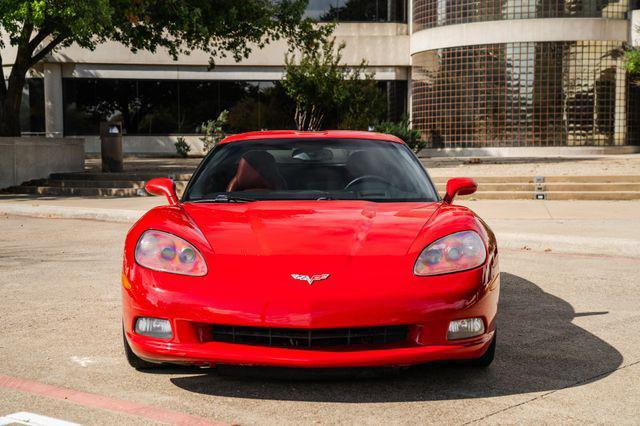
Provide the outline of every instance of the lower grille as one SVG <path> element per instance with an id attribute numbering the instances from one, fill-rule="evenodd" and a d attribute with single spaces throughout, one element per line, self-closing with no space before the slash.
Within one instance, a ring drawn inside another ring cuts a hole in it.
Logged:
<path id="1" fill-rule="evenodd" d="M 270 328 L 218 325 L 213 325 L 212 336 L 213 341 L 248 345 L 305 349 L 327 348 L 334 347 L 348 347 L 362 345 L 383 345 L 402 342 L 407 339 L 408 331 L 408 326 L 390 326 L 355 328 L 317 329 L 304 329 Z"/>

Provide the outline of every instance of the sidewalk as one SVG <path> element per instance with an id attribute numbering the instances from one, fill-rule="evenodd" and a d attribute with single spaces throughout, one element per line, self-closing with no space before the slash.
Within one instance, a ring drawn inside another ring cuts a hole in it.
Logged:
<path id="1" fill-rule="evenodd" d="M 512 250 L 529 250 L 631 257 L 640 257 L 640 201 L 541 201 L 533 200 L 485 201 L 463 201 L 459 202 L 472 209 L 489 224 L 496 233 L 501 248 Z M 11 196 L 0 195 L 0 214 L 33 217 L 92 220 L 127 223 L 133 223 L 148 210 L 166 202 L 162 197 L 105 198 Z"/>
<path id="2" fill-rule="evenodd" d="M 422 162 L 432 177 L 444 177 L 467 176 L 474 177 L 497 176 L 625 176 L 640 175 L 640 154 L 631 154 L 628 155 L 592 156 L 570 157 L 527 158 L 507 158 L 493 157 L 471 158 L 421 158 Z"/>
<path id="3" fill-rule="evenodd" d="M 475 177 L 494 176 L 579 176 L 640 175 L 640 154 L 625 155 L 562 157 L 532 158 L 524 157 L 482 157 L 478 158 L 464 157 L 437 157 L 420 159 L 427 169 L 432 177 L 470 176 Z M 124 162 L 126 171 L 132 173 L 157 173 L 161 175 L 176 173 L 189 173 L 193 172 L 202 159 L 198 158 L 145 158 L 125 157 Z M 100 160 L 95 158 L 87 158 L 86 163 L 86 171 L 91 172 L 98 172 L 100 168 Z"/>

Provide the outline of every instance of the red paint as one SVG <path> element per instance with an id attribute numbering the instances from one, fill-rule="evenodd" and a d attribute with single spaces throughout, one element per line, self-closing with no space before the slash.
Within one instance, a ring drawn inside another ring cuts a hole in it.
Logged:
<path id="1" fill-rule="evenodd" d="M 222 140 L 219 144 L 250 140 L 263 139 L 288 139 L 293 138 L 316 139 L 320 141 L 323 139 L 347 139 L 380 140 L 403 144 L 405 142 L 395 136 L 373 132 L 359 131 L 346 131 L 348 130 L 330 131 L 306 132 L 291 130 L 279 130 L 277 131 L 260 131 L 243 133 L 230 136 Z"/>
<path id="2" fill-rule="evenodd" d="M 126 337 L 135 353 L 142 358 L 167 362 L 220 363 L 309 367 L 408 365 L 436 360 L 476 358 L 486 351 L 494 332 L 499 290 L 498 259 L 495 237 L 489 228 L 469 209 L 440 202 L 397 202 L 379 203 L 356 200 L 259 201 L 248 203 L 182 203 L 152 209 L 132 227 L 126 238 L 123 270 L 131 285 L 130 289 L 123 288 L 123 312 Z M 371 349 L 299 350 L 213 342 L 203 338 L 203 324 L 312 329 L 402 325 L 410 326 L 410 338 L 400 345 Z M 202 277 L 183 276 L 150 270 L 137 265 L 134 259 L 135 246 L 141 234 L 150 228 L 175 234 L 194 245 L 207 261 L 208 273 Z M 487 259 L 480 267 L 467 271 L 437 276 L 420 277 L 413 274 L 414 263 L 424 248 L 446 235 L 465 230 L 477 231 L 487 248 Z M 397 142 L 393 137 L 363 132 L 324 132 L 313 134 L 294 132 L 260 132 L 227 138 L 226 143 L 246 139 L 294 137 L 335 138 L 372 138 Z M 175 336 L 169 342 L 137 335 L 133 330 L 135 320 L 139 315 L 170 319 Z M 448 323 L 452 320 L 479 316 L 485 320 L 486 333 L 476 338 L 452 342 L 446 340 Z M 292 278 L 290 274 L 331 274 L 327 279 L 310 284 Z"/>
<path id="3" fill-rule="evenodd" d="M 124 414 L 136 416 L 159 422 L 180 425 L 222 425 L 222 423 L 209 422 L 205 419 L 180 412 L 118 399 L 92 393 L 88 393 L 70 389 L 4 375 L 0 375 L 0 388 L 11 389 L 77 404 L 87 407 L 101 409 Z"/>
<path id="4" fill-rule="evenodd" d="M 446 188 L 446 194 L 444 198 L 444 202 L 448 204 L 452 203 L 455 196 L 460 195 L 469 195 L 475 193 L 477 189 L 477 183 L 473 179 L 469 178 L 452 178 L 447 181 Z"/>
<path id="5" fill-rule="evenodd" d="M 166 197 L 170 205 L 174 205 L 178 203 L 178 198 L 176 193 L 175 186 L 174 182 L 170 179 L 166 178 L 155 178 L 148 181 L 145 185 L 145 189 L 150 195 L 164 196 Z"/>

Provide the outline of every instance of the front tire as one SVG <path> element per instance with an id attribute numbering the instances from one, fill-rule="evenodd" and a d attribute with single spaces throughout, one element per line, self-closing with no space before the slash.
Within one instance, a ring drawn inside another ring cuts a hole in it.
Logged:
<path id="1" fill-rule="evenodd" d="M 481 357 L 467 361 L 467 365 L 474 367 L 481 368 L 486 368 L 490 366 L 493 361 L 495 357 L 496 344 L 497 338 L 497 331 L 496 331 L 490 344 L 486 351 Z"/>
<path id="2" fill-rule="evenodd" d="M 123 329 L 123 339 L 125 354 L 127 360 L 130 366 L 134 368 L 139 371 L 146 370 L 154 370 L 161 369 L 164 365 L 149 362 L 142 359 L 135 354 L 131 348 L 126 338 L 126 336 Z"/>

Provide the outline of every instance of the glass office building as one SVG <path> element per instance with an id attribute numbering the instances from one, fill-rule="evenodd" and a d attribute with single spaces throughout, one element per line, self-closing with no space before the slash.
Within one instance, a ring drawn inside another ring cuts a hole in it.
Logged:
<path id="1" fill-rule="evenodd" d="M 413 5 L 413 37 L 421 40 L 424 48 L 412 52 L 413 123 L 428 138 L 431 148 L 446 148 L 566 146 L 607 146 L 637 144 L 638 88 L 625 72 L 622 54 L 627 42 L 629 5 L 628 1 L 488 0 L 414 0 Z"/>
<path id="2" fill-rule="evenodd" d="M 624 146 L 640 144 L 640 85 L 625 72 L 622 53 L 631 41 L 631 0 L 309 0 L 306 15 L 322 22 L 337 22 L 336 37 L 347 44 L 345 55 L 347 65 L 357 65 L 365 59 L 385 101 L 379 119 L 397 121 L 408 114 L 431 148 L 584 146 Z M 239 64 L 224 61 L 212 71 L 207 68 L 208 56 L 194 54 L 175 63 L 165 54 L 135 54 L 112 45 L 90 52 L 71 48 L 48 60 L 39 76 L 36 72 L 25 87 L 22 109 L 22 131 L 96 139 L 100 122 L 116 117 L 122 120 L 128 138 L 140 138 L 135 150 L 144 152 L 146 141 L 179 135 L 196 137 L 200 124 L 228 109 L 231 127 L 236 131 L 294 128 L 291 103 L 280 87 L 285 49 L 271 45 Z M 327 128 L 339 127 L 341 111 L 335 111 L 326 123 Z M 45 85 L 46 78 L 56 79 Z M 47 73 L 54 66 L 60 70 Z"/>

